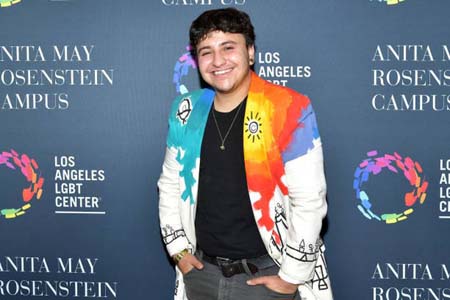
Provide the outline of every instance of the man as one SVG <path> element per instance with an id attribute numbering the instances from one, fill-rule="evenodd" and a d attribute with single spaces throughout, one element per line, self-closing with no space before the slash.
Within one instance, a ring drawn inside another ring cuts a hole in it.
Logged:
<path id="1" fill-rule="evenodd" d="M 169 119 L 169 131 L 163 171 L 158 184 L 160 191 L 160 219 L 163 238 L 169 254 L 176 264 L 177 276 L 176 299 L 203 300 L 221 299 L 246 300 L 293 299 L 332 299 L 323 253 L 324 247 L 319 236 L 322 220 L 326 214 L 325 185 L 321 144 L 314 113 L 308 98 L 287 88 L 277 86 L 263 80 L 250 70 L 255 58 L 253 26 L 247 14 L 232 8 L 206 11 L 193 22 L 190 29 L 190 39 L 202 78 L 210 87 L 180 96 L 175 100 Z"/>

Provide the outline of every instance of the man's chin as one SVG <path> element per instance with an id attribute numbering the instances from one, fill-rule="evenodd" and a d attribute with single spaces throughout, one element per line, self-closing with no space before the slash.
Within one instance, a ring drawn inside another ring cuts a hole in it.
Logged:
<path id="1" fill-rule="evenodd" d="M 217 85 L 212 85 L 213 89 L 217 92 L 215 93 L 227 94 L 231 92 L 232 91 L 232 87 L 220 85 L 221 86 Z"/>

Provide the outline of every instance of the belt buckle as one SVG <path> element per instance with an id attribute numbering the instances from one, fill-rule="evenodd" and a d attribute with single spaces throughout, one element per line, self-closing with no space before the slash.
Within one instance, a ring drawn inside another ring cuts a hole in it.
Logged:
<path id="1" fill-rule="evenodd" d="M 227 278 L 229 278 L 236 274 L 237 270 L 234 263 L 232 259 L 220 257 L 216 257 L 216 260 L 221 271 L 223 276 Z"/>
<path id="2" fill-rule="evenodd" d="M 219 266 L 220 266 L 232 263 L 233 260 L 231 259 L 217 256 L 216 258 L 215 258 Z"/>

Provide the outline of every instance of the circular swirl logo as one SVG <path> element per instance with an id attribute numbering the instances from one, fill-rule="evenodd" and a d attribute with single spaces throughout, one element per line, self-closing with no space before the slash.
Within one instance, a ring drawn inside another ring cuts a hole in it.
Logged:
<path id="1" fill-rule="evenodd" d="M 259 125 L 256 121 L 252 121 L 248 126 L 248 128 L 251 134 L 256 134 L 259 130 Z"/>
<path id="2" fill-rule="evenodd" d="M 42 190 L 44 179 L 38 172 L 39 171 L 39 167 L 35 160 L 24 154 L 19 155 L 17 152 L 11 149 L 10 153 L 5 151 L 0 154 L 0 165 L 4 165 L 11 170 L 20 170 L 21 174 L 26 178 L 27 186 L 23 188 L 21 197 L 24 204 L 17 208 L 6 208 L 0 209 L 0 215 L 7 219 L 15 218 L 24 215 L 31 206 L 32 201 L 35 197 L 38 201 L 41 198 L 43 190 Z"/>
<path id="3" fill-rule="evenodd" d="M 261 120 L 261 116 L 259 116 L 259 113 L 254 114 L 252 110 L 249 117 L 248 115 L 244 123 L 245 127 L 246 125 L 245 132 L 247 134 L 247 138 L 253 142 L 255 142 L 255 138 L 256 139 L 260 140 L 262 132 L 261 127 L 262 127 Z"/>
<path id="4" fill-rule="evenodd" d="M 192 104 L 189 98 L 186 98 L 182 100 L 179 106 L 176 116 L 181 122 L 183 125 L 186 124 L 192 110 Z"/>
<path id="5" fill-rule="evenodd" d="M 378 156 L 378 152 L 374 150 L 367 153 L 368 158 L 362 161 L 356 169 L 354 175 L 353 189 L 356 191 L 356 198 L 360 201 L 357 207 L 362 214 L 368 219 L 374 219 L 387 224 L 393 224 L 407 219 L 409 215 L 413 213 L 415 205 L 424 203 L 426 196 L 426 191 L 428 187 L 428 182 L 424 180 L 423 171 L 421 165 L 409 157 L 404 158 L 397 153 Z M 396 174 L 403 174 L 413 189 L 404 194 L 404 203 L 405 207 L 403 211 L 397 212 L 388 212 L 377 214 L 374 209 L 374 205 L 375 201 L 369 197 L 368 193 L 364 189 L 364 184 L 367 183 L 371 175 L 375 176 L 381 173 L 382 170 L 388 170 Z"/>
<path id="6" fill-rule="evenodd" d="M 188 75 L 190 68 L 196 69 L 197 65 L 194 58 L 193 58 L 191 53 L 192 47 L 188 45 L 186 48 L 187 52 L 182 55 L 177 61 L 174 68 L 173 82 L 176 88 L 176 92 L 180 94 L 185 94 L 189 92 L 189 91 L 186 85 L 182 83 L 182 79 Z"/>

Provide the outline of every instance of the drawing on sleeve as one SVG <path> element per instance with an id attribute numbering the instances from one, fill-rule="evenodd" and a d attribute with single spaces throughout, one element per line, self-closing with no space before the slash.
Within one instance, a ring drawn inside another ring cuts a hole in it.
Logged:
<path id="1" fill-rule="evenodd" d="M 304 240 L 303 238 L 298 247 L 294 247 L 290 245 L 287 245 L 287 249 L 286 251 L 288 256 L 299 261 L 304 262 L 313 262 L 317 260 L 319 253 L 320 248 L 320 244 L 319 240 L 317 240 L 315 245 L 311 244 L 309 244 L 307 248 Z"/>
<path id="2" fill-rule="evenodd" d="M 315 273 L 313 279 L 310 281 L 312 286 L 314 286 L 314 284 L 317 284 L 319 290 L 325 290 L 329 288 L 329 286 L 327 282 L 328 277 L 329 277 L 327 268 L 323 252 L 321 251 L 319 256 L 319 260 L 315 268 Z"/>
<path id="3" fill-rule="evenodd" d="M 275 226 L 273 232 L 272 230 L 271 244 L 275 247 L 278 252 L 282 253 L 282 252 L 285 247 L 284 241 L 285 239 L 282 235 L 286 232 L 288 228 L 285 211 L 284 207 L 279 203 L 278 202 L 275 208 Z"/>
<path id="4" fill-rule="evenodd" d="M 186 235 L 183 229 L 179 229 L 177 230 L 173 229 L 170 225 L 165 225 L 162 229 L 162 234 L 164 243 L 167 245 L 171 243 L 177 239 L 181 237 L 185 237 Z"/>

